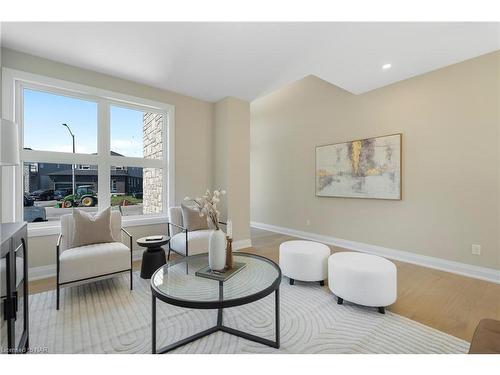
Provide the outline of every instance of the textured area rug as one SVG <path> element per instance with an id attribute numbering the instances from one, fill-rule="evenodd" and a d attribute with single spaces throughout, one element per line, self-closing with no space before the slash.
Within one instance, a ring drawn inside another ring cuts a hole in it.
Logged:
<path id="1" fill-rule="evenodd" d="M 468 351 L 469 343 L 390 312 L 383 315 L 372 309 L 349 304 L 337 305 L 334 296 L 325 288 L 315 283 L 297 283 L 291 287 L 285 278 L 281 286 L 281 349 L 275 349 L 224 333 L 218 332 L 173 351 L 173 353 L 464 353 Z M 51 291 L 30 296 L 30 347 L 35 348 L 45 348 L 50 353 L 151 353 L 151 294 L 148 280 L 143 280 L 134 272 L 134 291 L 129 290 L 128 275 L 77 286 L 61 289 L 61 309 L 56 311 L 56 292 Z M 161 347 L 215 325 L 217 314 L 215 310 L 191 310 L 168 305 L 157 300 L 157 348 Z M 224 325 L 274 340 L 274 293 L 264 299 L 248 305 L 224 310 Z"/>

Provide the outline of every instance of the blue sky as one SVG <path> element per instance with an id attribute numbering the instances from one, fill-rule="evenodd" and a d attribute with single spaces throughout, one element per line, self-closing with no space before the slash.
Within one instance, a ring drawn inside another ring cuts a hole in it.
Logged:
<path id="1" fill-rule="evenodd" d="M 110 112 L 111 150 L 127 156 L 138 157 L 143 157 L 143 117 L 144 113 L 139 111 L 126 108 L 112 106 Z"/>
<path id="2" fill-rule="evenodd" d="M 37 150 L 72 152 L 72 141 L 69 132 L 60 124 L 64 123 L 68 124 L 75 135 L 77 153 L 97 153 L 97 103 L 43 92 L 24 89 L 24 146 Z M 143 156 L 142 120 L 143 112 L 130 109 L 111 106 L 111 150 L 127 156 L 139 157 Z"/>

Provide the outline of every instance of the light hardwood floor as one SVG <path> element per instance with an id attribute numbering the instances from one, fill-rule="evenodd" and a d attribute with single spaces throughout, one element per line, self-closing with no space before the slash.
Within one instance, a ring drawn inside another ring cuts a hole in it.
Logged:
<path id="1" fill-rule="evenodd" d="M 401 262 L 395 262 L 398 272 L 398 301 L 387 309 L 391 311 L 470 342 L 476 326 L 481 319 L 486 318 L 500 319 L 500 285 L 454 274 Z M 254 252 L 278 261 L 278 251 L 280 243 L 294 238 L 288 236 L 265 231 L 252 229 L 252 240 L 253 248 L 245 251 Z M 333 252 L 347 250 L 330 246 Z"/>
<path id="2" fill-rule="evenodd" d="M 458 275 L 400 262 L 395 262 L 398 270 L 398 297 L 397 302 L 388 308 L 388 310 L 465 340 L 470 341 L 480 319 L 489 318 L 500 320 L 500 285 Z M 293 239 L 292 237 L 260 230 L 252 229 L 252 239 L 253 247 L 243 250 L 264 256 L 278 262 L 279 243 Z M 55 278 L 50 278 L 29 283 L 30 293 L 37 293 L 55 288 Z M 140 260 L 133 263 L 135 269 L 140 269 Z M 345 251 L 344 249 L 331 247 L 332 252 Z"/>

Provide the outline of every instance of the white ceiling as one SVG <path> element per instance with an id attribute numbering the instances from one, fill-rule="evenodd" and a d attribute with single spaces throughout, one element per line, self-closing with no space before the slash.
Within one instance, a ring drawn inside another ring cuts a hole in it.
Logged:
<path id="1" fill-rule="evenodd" d="M 284 85 L 312 74 L 353 93 L 358 94 L 445 66 L 500 49 L 499 23 L 107 23 L 2 23 L 2 45 L 20 51 L 180 93 L 210 101 L 216 101 L 229 95 L 251 101 Z M 392 63 L 392 69 L 382 71 L 381 66 L 386 63 Z"/>

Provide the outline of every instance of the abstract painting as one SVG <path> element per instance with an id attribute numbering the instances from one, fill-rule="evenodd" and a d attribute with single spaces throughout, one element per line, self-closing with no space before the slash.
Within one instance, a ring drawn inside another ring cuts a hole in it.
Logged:
<path id="1" fill-rule="evenodd" d="M 397 134 L 390 135 L 316 147 L 316 195 L 322 197 L 334 197 L 367 198 L 401 200 L 401 148 L 402 134 Z"/>

